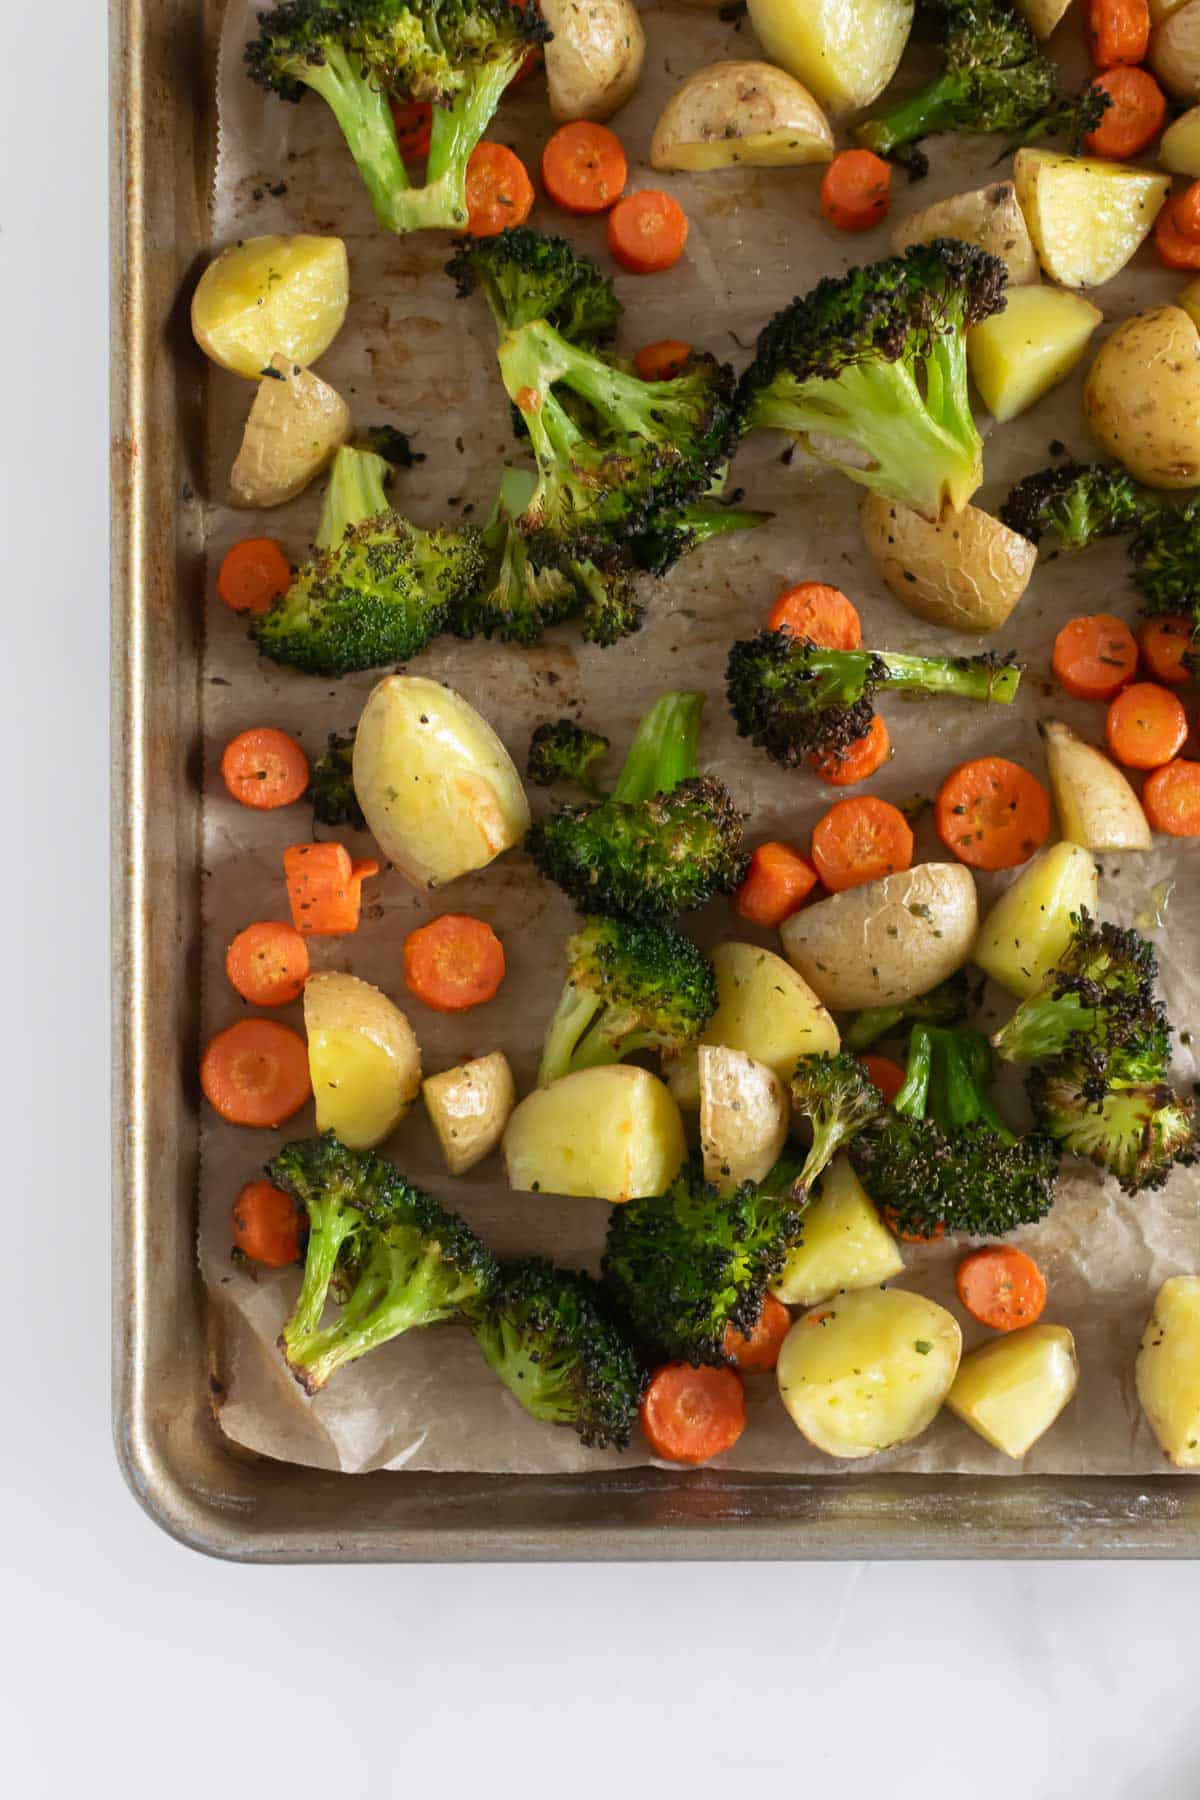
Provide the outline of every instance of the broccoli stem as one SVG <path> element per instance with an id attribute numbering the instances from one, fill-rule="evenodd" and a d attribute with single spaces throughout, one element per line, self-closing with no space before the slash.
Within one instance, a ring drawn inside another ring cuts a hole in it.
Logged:
<path id="1" fill-rule="evenodd" d="M 924 137 L 954 130 L 968 96 L 966 86 L 960 74 L 945 73 L 922 90 L 900 101 L 887 112 L 860 125 L 855 133 L 858 143 L 885 158 Z"/>
<path id="2" fill-rule="evenodd" d="M 668 692 L 658 699 L 641 720 L 611 798 L 619 803 L 636 804 L 674 790 L 682 782 L 697 776 L 698 737 L 705 696 L 692 692 Z"/>
<path id="3" fill-rule="evenodd" d="M 887 672 L 877 685 L 903 691 L 940 692 L 974 700 L 993 701 L 1008 704 L 1014 700 L 1020 681 L 1020 669 L 1010 665 L 997 665 L 986 658 L 925 658 L 888 652 L 880 658 Z"/>
<path id="4" fill-rule="evenodd" d="M 379 223 L 390 230 L 405 229 L 394 222 L 401 195 L 409 189 L 409 179 L 399 150 L 388 96 L 372 83 L 345 50 L 334 44 L 325 44 L 323 62 L 301 62 L 293 71 L 297 78 L 321 95 L 334 113 L 369 194 Z"/>
<path id="5" fill-rule="evenodd" d="M 572 1070 L 598 1062 L 611 1062 L 613 1058 L 610 1047 L 604 1046 L 604 1054 L 593 1058 L 591 1063 L 580 1061 L 580 1043 L 604 1003 L 599 995 L 569 983 L 564 988 L 546 1036 L 537 1076 L 538 1086 L 546 1086 Z"/>
<path id="6" fill-rule="evenodd" d="M 386 490 L 391 471 L 390 463 L 376 453 L 343 447 L 336 453 L 324 499 L 315 543 L 319 550 L 328 550 L 340 543 L 349 528 L 387 512 L 390 508 Z"/>
<path id="7" fill-rule="evenodd" d="M 392 1245 L 384 1234 L 374 1245 L 338 1320 L 327 1328 L 302 1331 L 295 1314 L 284 1334 L 287 1360 L 310 1394 L 323 1387 L 337 1370 L 412 1328 L 433 1323 L 446 1314 L 444 1305 L 445 1275 L 437 1245 L 420 1253 L 415 1263 L 408 1245 Z"/>
<path id="8" fill-rule="evenodd" d="M 307 1335 L 317 1331 L 342 1249 L 363 1224 L 362 1216 L 352 1208 L 309 1197 L 305 1201 L 310 1227 L 301 1291 L 287 1329 L 289 1344 L 293 1334 Z"/>
<path id="9" fill-rule="evenodd" d="M 435 105 L 432 110 L 430 142 L 424 184 L 394 195 L 390 219 L 383 221 L 397 232 L 434 228 L 461 229 L 467 224 L 466 172 L 470 155 L 481 139 L 512 78 L 523 61 L 528 47 L 523 43 L 511 54 L 485 64 L 449 106 Z"/>
<path id="10" fill-rule="evenodd" d="M 910 1037 L 905 1080 L 893 1102 L 893 1110 L 907 1117 L 918 1119 L 925 1117 L 932 1071 L 932 1038 L 928 1027 L 919 1025 L 914 1027 Z"/>

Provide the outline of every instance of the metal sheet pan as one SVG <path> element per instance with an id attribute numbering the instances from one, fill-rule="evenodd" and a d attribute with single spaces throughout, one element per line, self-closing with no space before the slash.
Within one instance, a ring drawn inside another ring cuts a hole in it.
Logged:
<path id="1" fill-rule="evenodd" d="M 397 1472 L 348 1477 L 239 1454 L 221 1434 L 213 1416 L 214 1348 L 194 1251 L 197 1095 L 188 1073 L 196 1064 L 199 914 L 198 693 L 204 600 L 197 473 L 204 465 L 203 390 L 179 297 L 208 240 L 207 207 L 215 136 L 212 97 L 219 0 L 111 0 L 113 616 L 114 1220 L 113 1306 L 114 1422 L 118 1457 L 133 1492 L 157 1523 L 194 1549 L 244 1561 L 350 1561 L 1191 1556 L 1200 1546 L 1200 1484 L 1185 1477 L 978 1479 L 961 1477 L 669 1475 L 650 1470 L 576 1477 L 476 1477 Z"/>

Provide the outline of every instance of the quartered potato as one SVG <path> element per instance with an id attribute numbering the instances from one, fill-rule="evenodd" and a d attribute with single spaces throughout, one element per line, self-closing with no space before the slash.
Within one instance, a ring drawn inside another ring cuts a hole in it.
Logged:
<path id="1" fill-rule="evenodd" d="M 638 86 L 644 61 L 645 37 L 635 0 L 542 0 L 540 9 L 553 35 L 544 50 L 550 111 L 556 121 L 605 120 L 627 101 Z"/>
<path id="2" fill-rule="evenodd" d="M 745 942 L 730 942 L 717 945 L 711 958 L 717 982 L 718 1006 L 698 1042 L 740 1051 L 767 1065 L 785 1085 L 790 1082 L 799 1056 L 839 1050 L 840 1040 L 836 1025 L 807 982 L 777 954 Z M 700 1102 L 697 1045 L 664 1062 L 670 1088 L 681 1106 L 694 1109 Z"/>
<path id="3" fill-rule="evenodd" d="M 505 1053 L 498 1051 L 464 1063 L 426 1079 L 422 1085 L 422 1096 L 439 1141 L 449 1174 L 465 1174 L 498 1146 L 516 1103 L 515 1083 Z"/>
<path id="4" fill-rule="evenodd" d="M 776 1372 L 785 1409 L 806 1439 L 828 1455 L 848 1459 L 867 1457 L 917 1437 L 933 1421 L 954 1380 L 961 1353 L 961 1331 L 952 1314 L 929 1299 L 906 1290 L 870 1288 L 838 1295 L 796 1320 L 782 1347 Z"/>
<path id="5" fill-rule="evenodd" d="M 938 522 L 931 522 L 913 510 L 877 494 L 865 496 L 859 514 L 865 541 L 890 592 L 911 612 L 930 623 L 953 630 L 977 632 L 994 631 L 1004 624 L 1027 588 L 1037 561 L 1036 547 L 983 510 L 969 504 L 957 512 L 948 510 Z"/>
<path id="6" fill-rule="evenodd" d="M 1017 6 L 1036 36 L 1043 41 L 1049 38 L 1071 5 L 1073 0 L 1016 0 Z"/>
<path id="7" fill-rule="evenodd" d="M 768 57 L 803 83 L 831 112 L 842 113 L 867 106 L 881 94 L 895 73 L 913 24 L 913 0 L 749 0 L 750 21 Z"/>
<path id="8" fill-rule="evenodd" d="M 410 1109 L 421 1085 L 421 1057 L 418 1042 L 405 1015 L 378 988 L 348 973 L 325 972 L 311 975 L 304 990 L 304 1016 L 318 1131 L 332 1130 L 348 1148 L 369 1149 L 386 1140 Z"/>
<path id="9" fill-rule="evenodd" d="M 1159 161 L 1167 171 L 1193 178 L 1200 177 L 1200 106 L 1194 106 L 1169 125 L 1159 142 Z"/>
<path id="10" fill-rule="evenodd" d="M 594 1197 L 617 1203 L 664 1193 L 684 1161 L 686 1150 L 682 1121 L 676 1102 L 664 1084 L 649 1071 L 633 1065 L 614 1064 L 575 1072 L 531 1093 L 516 1107 L 503 1136 L 503 1149 L 510 1187 L 518 1191 L 578 1197 Z"/>
<path id="11" fill-rule="evenodd" d="M 271 374 L 259 383 L 230 479 L 230 501 L 235 507 L 268 508 L 284 504 L 302 492 L 328 465 L 339 448 L 350 440 L 352 429 L 350 409 L 338 393 L 310 371 L 276 353 L 268 364 Z"/>
<path id="12" fill-rule="evenodd" d="M 998 423 L 1005 423 L 1030 407 L 1069 375 L 1082 356 L 1092 334 L 1103 321 L 1103 313 L 1081 295 L 1065 289 L 1043 286 L 1018 288 L 1008 294 L 1005 309 L 980 323 L 967 333 L 969 370 L 983 401 Z"/>
<path id="13" fill-rule="evenodd" d="M 1080 158 L 1026 146 L 1018 150 L 1013 164 L 1016 189 L 1042 268 L 1051 279 L 1068 288 L 1095 287 L 1109 280 L 1124 267 L 1150 232 L 1170 188 L 1169 177 L 1145 169 L 1097 159 Z"/>
<path id="14" fill-rule="evenodd" d="M 531 822 L 528 803 L 516 768 L 493 728 L 455 691 L 426 678 L 393 674 L 379 683 L 370 695 L 357 727 L 353 755 L 353 786 L 368 827 L 386 858 L 416 885 L 436 889 L 470 871 L 480 869 L 523 840 Z"/>
<path id="15" fill-rule="evenodd" d="M 1188 488 L 1200 484 L 1200 331 L 1192 317 L 1178 305 L 1153 308 L 1125 320 L 1101 346 L 1089 371 L 1084 396 L 1085 415 L 1094 439 L 1106 453 L 1120 461 L 1137 480 L 1158 489 Z"/>
<path id="16" fill-rule="evenodd" d="M 1178 306 L 1182 308 L 1200 329 L 1200 279 L 1189 283 L 1180 293 L 1177 300 Z M 1196 110 L 1200 115 L 1200 107 Z"/>
<path id="17" fill-rule="evenodd" d="M 1047 720 L 1039 723 L 1053 798 L 1064 837 L 1090 851 L 1150 850 L 1152 834 L 1138 797 L 1124 773 L 1101 750 L 1079 738 L 1065 722 Z"/>
<path id="18" fill-rule="evenodd" d="M 981 249 L 1005 262 L 1009 277 L 1008 299 L 1010 303 L 1016 286 L 1039 283 L 1040 273 L 1036 254 L 1012 181 L 1000 181 L 980 189 L 945 198 L 898 222 L 891 233 L 892 250 L 899 254 L 912 244 L 928 244 L 939 238 L 957 239 Z"/>
<path id="19" fill-rule="evenodd" d="M 273 236 L 250 238 L 221 252 L 204 272 L 193 296 L 190 319 L 197 344 L 216 364 L 246 378 L 258 379 L 276 352 L 302 368 L 313 364 L 328 349 L 342 328 L 349 300 L 349 272 L 345 245 L 340 238 L 303 235 Z"/>
<path id="20" fill-rule="evenodd" d="M 1136 1358 L 1136 1382 L 1138 1397 L 1159 1444 L 1172 1463 L 1181 1468 L 1200 1468 L 1200 1276 L 1177 1276 L 1166 1279 L 1159 1291 Z"/>
<path id="21" fill-rule="evenodd" d="M 1174 8 L 1152 31 L 1148 61 L 1153 71 L 1172 98 L 1178 101 L 1193 102 L 1200 100 L 1200 0 L 1187 0 Z"/>
<path id="22" fill-rule="evenodd" d="M 842 1155 L 822 1174 L 818 1196 L 804 1211 L 802 1242 L 790 1252 L 781 1274 L 771 1285 L 771 1292 L 786 1305 L 810 1307 L 840 1292 L 879 1286 L 903 1270 L 904 1264 L 895 1238 L 882 1222 L 848 1160 Z"/>
<path id="23" fill-rule="evenodd" d="M 1098 874 L 1093 855 L 1076 843 L 1064 841 L 1037 855 L 998 899 L 981 926 L 971 960 L 991 978 L 1017 998 L 1025 998 L 1036 992 L 1072 937 L 1072 916 L 1086 909 L 1094 918 L 1098 910 Z"/>
<path id="24" fill-rule="evenodd" d="M 927 863 L 833 895 L 789 917 L 780 929 L 787 958 L 825 1004 L 835 1011 L 850 1011 L 904 1002 L 929 991 L 962 966 L 971 954 L 978 926 L 976 889 L 970 871 L 960 863 Z"/>
<path id="25" fill-rule="evenodd" d="M 788 1135 L 791 1114 L 787 1093 L 778 1076 L 762 1063 L 740 1051 L 713 1045 L 701 1045 L 697 1052 L 700 1117 L 700 1136 L 705 1180 L 729 1191 L 748 1181 L 759 1182 L 768 1174 L 782 1151 Z"/>
<path id="26" fill-rule="evenodd" d="M 764 62 L 724 61 L 693 73 L 675 93 L 660 115 L 651 141 L 650 164 L 657 169 L 701 172 L 738 165 L 769 167 L 831 161 L 834 149 L 832 131 L 821 109 L 808 91 L 789 74 Z"/>
<path id="27" fill-rule="evenodd" d="M 990 1444 L 1014 1460 L 1021 1460 L 1055 1421 L 1076 1392 L 1079 1373 L 1073 1334 L 1063 1326 L 1035 1324 L 985 1343 L 964 1358 L 946 1399 L 946 1406 Z"/>

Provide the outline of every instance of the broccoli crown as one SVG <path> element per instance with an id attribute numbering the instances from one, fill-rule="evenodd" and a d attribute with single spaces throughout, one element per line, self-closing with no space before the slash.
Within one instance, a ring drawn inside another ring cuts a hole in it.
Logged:
<path id="1" fill-rule="evenodd" d="M 636 536 L 629 542 L 628 553 L 639 570 L 656 575 L 664 575 L 683 557 L 714 538 L 758 527 L 771 519 L 772 514 L 745 508 L 726 502 L 715 493 L 676 509 L 664 509 L 648 516 Z"/>
<path id="2" fill-rule="evenodd" d="M 588 1448 L 627 1447 L 645 1384 L 645 1374 L 635 1354 L 608 1313 L 603 1289 L 590 1276 L 555 1268 L 549 1261 L 537 1257 L 501 1266 L 500 1285 L 472 1321 L 472 1329 L 489 1366 L 529 1414 L 542 1421 L 572 1427 Z"/>
<path id="3" fill-rule="evenodd" d="M 534 785 L 548 787 L 560 782 L 571 782 L 594 794 L 598 793 L 591 771 L 592 763 L 604 756 L 609 748 L 609 739 L 566 718 L 538 725 L 532 736 L 527 759 L 526 778 Z"/>
<path id="4" fill-rule="evenodd" d="M 1048 973 L 1039 991 L 1022 1002 L 1011 1017 L 993 1036 L 992 1044 L 1007 1062 L 1042 1062 L 1071 1047 L 1100 1059 L 1113 1047 L 1162 1030 L 1161 1010 L 1156 1002 L 1157 958 L 1153 945 L 1135 930 L 1095 921 L 1085 909 L 1072 917 L 1072 936 L 1055 966 Z"/>
<path id="5" fill-rule="evenodd" d="M 798 1189 L 807 1192 L 837 1153 L 884 1112 L 884 1101 L 857 1057 L 845 1052 L 834 1054 L 815 1054 L 800 1057 L 791 1084 L 792 1106 L 811 1123 L 812 1143 L 799 1178 Z"/>
<path id="6" fill-rule="evenodd" d="M 353 749 L 355 733 L 344 734 L 330 733 L 325 749 L 312 766 L 306 797 L 312 805 L 315 819 L 321 823 L 333 827 L 346 825 L 359 830 L 366 829 L 365 818 L 359 805 L 353 783 Z"/>
<path id="7" fill-rule="evenodd" d="M 622 310 L 609 279 L 591 260 L 580 255 L 567 240 L 520 225 L 488 238 L 462 238 L 445 268 L 464 299 L 479 289 L 487 300 L 501 333 L 541 320 L 547 321 L 569 343 L 593 346 L 611 339 Z"/>
<path id="8" fill-rule="evenodd" d="M 966 1015 L 969 993 L 965 970 L 959 970 L 926 994 L 900 1004 L 867 1009 L 857 1013 L 840 1035 L 845 1049 L 857 1052 L 867 1049 L 879 1039 L 897 1034 L 904 1027 L 919 1023 L 945 1026 L 959 1023 Z"/>
<path id="9" fill-rule="evenodd" d="M 697 1163 L 685 1168 L 664 1196 L 630 1201 L 612 1210 L 603 1265 L 604 1280 L 618 1313 L 648 1359 L 717 1365 L 727 1362 L 724 1346 L 726 1330 L 749 1336 L 760 1318 L 767 1287 L 782 1269 L 788 1253 L 800 1240 L 803 1214 L 786 1193 L 791 1170 L 778 1182 L 773 1173 L 761 1187 L 748 1182 L 726 1197 L 704 1180 Z"/>
<path id="10" fill-rule="evenodd" d="M 546 1037 L 539 1072 L 542 1086 L 578 1069 L 619 1061 L 639 1051 L 679 1051 L 699 1035 L 717 1007 L 716 977 L 707 958 L 688 938 L 669 928 L 604 917 L 590 919 L 567 943 L 568 977 Z"/>
<path id="11" fill-rule="evenodd" d="M 1197 1157 L 1194 1101 L 1180 1097 L 1164 1078 L 1165 1054 L 1157 1073 L 1144 1055 L 1120 1049 L 1108 1061 L 1105 1077 L 1098 1082 L 1090 1059 L 1069 1053 L 1031 1071 L 1027 1085 L 1037 1127 L 1070 1155 L 1091 1161 L 1114 1175 L 1129 1195 L 1163 1186 L 1174 1166 L 1193 1164 Z"/>
<path id="12" fill-rule="evenodd" d="M 1004 308 L 1007 269 L 1000 260 L 958 241 L 941 239 L 838 277 L 828 277 L 773 318 L 760 334 L 753 360 L 741 379 L 739 400 L 748 428 L 771 427 L 791 433 L 813 454 L 834 463 L 853 480 L 936 521 L 947 501 L 956 511 L 966 504 L 982 479 L 982 445 L 970 410 L 965 343 L 967 329 Z"/>
<path id="13" fill-rule="evenodd" d="M 896 654 L 826 649 L 784 631 L 765 631 L 753 639 L 733 643 L 726 669 L 727 696 L 738 731 L 786 767 L 825 757 L 842 758 L 869 729 L 874 715 L 873 696 L 880 688 L 949 694 L 977 700 L 1011 703 L 1021 676 L 1013 661 L 990 654 L 929 659 Z"/>
<path id="14" fill-rule="evenodd" d="M 1012 489 L 999 515 L 1004 524 L 1037 545 L 1048 532 L 1054 535 L 1063 550 L 1078 551 L 1100 538 L 1136 531 L 1154 502 L 1122 468 L 1067 462 L 1026 476 Z"/>
<path id="15" fill-rule="evenodd" d="M 467 1224 L 410 1183 L 374 1152 L 349 1150 L 330 1132 L 317 1139 L 290 1144 L 267 1167 L 271 1179 L 305 1206 L 311 1224 L 301 1296 L 281 1335 L 281 1344 L 292 1373 L 309 1394 L 323 1387 L 337 1369 L 410 1329 L 457 1318 L 466 1319 L 493 1292 L 499 1276 L 495 1259 Z M 320 1321 L 335 1272 L 343 1274 L 338 1320 L 322 1329 Z"/>
<path id="16" fill-rule="evenodd" d="M 1130 545 L 1130 554 L 1135 566 L 1133 580 L 1142 598 L 1142 610 L 1148 614 L 1180 614 L 1191 617 L 1200 632 L 1200 506 L 1192 499 L 1179 506 L 1160 499 L 1156 507 L 1148 503 Z"/>

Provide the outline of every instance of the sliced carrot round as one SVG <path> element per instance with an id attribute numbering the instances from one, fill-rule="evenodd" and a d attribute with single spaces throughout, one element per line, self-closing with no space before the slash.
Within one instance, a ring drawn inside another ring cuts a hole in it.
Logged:
<path id="1" fill-rule="evenodd" d="M 645 346 L 636 353 L 634 360 L 635 371 L 643 381 L 664 381 L 673 379 L 679 376 L 693 352 L 693 346 L 683 340 L 665 339 Z"/>
<path id="2" fill-rule="evenodd" d="M 839 153 L 828 165 L 821 180 L 820 195 L 821 207 L 825 217 L 835 228 L 852 233 L 862 232 L 880 223 L 889 209 L 891 166 L 867 149 L 851 149 Z"/>
<path id="3" fill-rule="evenodd" d="M 286 554 L 275 540 L 263 537 L 246 539 L 234 545 L 223 558 L 217 577 L 217 594 L 233 611 L 258 615 L 266 612 L 273 602 L 287 592 L 292 584 L 292 570 Z"/>
<path id="4" fill-rule="evenodd" d="M 1128 626 L 1113 615 L 1102 613 L 1072 618 L 1058 632 L 1053 649 L 1052 672 L 1059 685 L 1074 697 L 1087 700 L 1109 700 L 1135 676 L 1138 657 L 1137 644 Z"/>
<path id="5" fill-rule="evenodd" d="M 282 921 L 258 921 L 247 927 L 232 940 L 226 954 L 226 973 L 231 984 L 241 997 L 252 1005 L 266 1007 L 282 1006 L 296 1000 L 302 992 L 309 973 L 310 961 L 305 939 L 292 925 Z"/>
<path id="6" fill-rule="evenodd" d="M 765 927 L 778 926 L 800 908 L 818 882 L 817 873 L 809 859 L 789 845 L 775 840 L 758 846 L 752 855 L 745 880 L 733 897 L 734 908 L 742 918 Z"/>
<path id="7" fill-rule="evenodd" d="M 730 1368 L 696 1367 L 683 1363 L 662 1366 L 652 1376 L 640 1409 L 641 1427 L 654 1452 L 663 1459 L 695 1467 L 732 1448 L 743 1433 L 746 1421 L 744 1389 L 738 1375 Z"/>
<path id="8" fill-rule="evenodd" d="M 1173 197 L 1173 221 L 1177 230 L 1186 238 L 1194 242 L 1200 242 L 1200 181 L 1193 181 L 1187 189 Z"/>
<path id="9" fill-rule="evenodd" d="M 891 1105 L 905 1083 L 906 1071 L 900 1064 L 888 1057 L 868 1051 L 858 1058 L 869 1078 L 882 1095 L 887 1104 Z"/>
<path id="10" fill-rule="evenodd" d="M 307 1217 L 293 1197 L 264 1179 L 245 1184 L 239 1193 L 232 1208 L 231 1224 L 234 1246 L 247 1258 L 266 1267 L 277 1268 L 290 1266 L 300 1260 L 307 1229 Z"/>
<path id="11" fill-rule="evenodd" d="M 983 1247 L 965 1256 L 959 1264 L 956 1274 L 956 1288 L 961 1304 L 974 1319 L 994 1330 L 1007 1332 L 1033 1324 L 1040 1317 L 1046 1302 L 1046 1281 L 1036 1262 L 1022 1250 L 1010 1245 Z"/>
<path id="12" fill-rule="evenodd" d="M 391 109 L 399 149 L 404 160 L 415 161 L 426 157 L 430 148 L 432 128 L 432 105 L 428 102 L 421 102 L 392 100 Z"/>
<path id="13" fill-rule="evenodd" d="M 822 882 L 832 892 L 839 892 L 911 867 L 914 843 L 912 831 L 903 814 L 893 805 L 874 796 L 861 796 L 838 801 L 818 822 L 812 834 L 811 849 L 812 861 Z"/>
<path id="14" fill-rule="evenodd" d="M 723 1352 L 731 1364 L 743 1374 L 771 1371 L 776 1367 L 783 1341 L 791 1327 L 791 1316 L 786 1306 L 769 1293 L 764 1299 L 759 1319 L 748 1337 L 736 1332 L 732 1326 L 727 1326 L 722 1343 Z"/>
<path id="15" fill-rule="evenodd" d="M 621 142 L 613 132 L 602 124 L 585 120 L 576 120 L 561 126 L 547 142 L 541 160 L 542 183 L 549 198 L 567 212 L 577 215 L 590 215 L 608 211 L 622 195 L 627 177 L 627 161 Z"/>
<path id="16" fill-rule="evenodd" d="M 808 639 L 820 647 L 842 650 L 856 650 L 862 646 L 862 633 L 860 617 L 854 605 L 839 588 L 811 580 L 784 591 L 775 602 L 768 617 L 768 629 Z"/>
<path id="17" fill-rule="evenodd" d="M 200 1068 L 201 1089 L 214 1109 L 230 1123 L 263 1128 L 280 1126 L 304 1106 L 311 1094 L 307 1047 L 303 1039 L 291 1029 L 273 1020 L 243 1019 L 213 1037 L 205 1049 Z"/>
<path id="18" fill-rule="evenodd" d="M 1094 65 L 1102 71 L 1122 65 L 1137 65 L 1145 60 L 1150 41 L 1151 19 L 1147 0 L 1088 0 L 1084 20 L 1088 48 Z"/>
<path id="19" fill-rule="evenodd" d="M 221 773 L 229 795 L 242 805 L 255 810 L 274 810 L 296 802 L 305 794 L 309 780 L 308 762 L 299 744 L 283 731 L 268 727 L 259 727 L 242 732 L 228 743 L 222 756 Z"/>
<path id="20" fill-rule="evenodd" d="M 1166 98 L 1155 79 L 1144 68 L 1119 66 L 1098 75 L 1091 85 L 1108 94 L 1110 102 L 1095 131 L 1087 135 L 1085 142 L 1090 152 L 1100 157 L 1121 160 L 1140 154 L 1158 136 L 1166 122 L 1168 108 Z"/>
<path id="21" fill-rule="evenodd" d="M 1185 659 L 1193 647 L 1194 629 L 1193 619 L 1183 615 L 1164 615 L 1147 620 L 1139 629 L 1138 640 L 1142 661 L 1147 672 L 1154 681 L 1168 685 L 1182 685 L 1191 678 Z"/>
<path id="22" fill-rule="evenodd" d="M 1028 771 L 1005 758 L 990 756 L 959 764 L 944 781 L 936 802 L 936 823 L 941 840 L 967 866 L 990 871 L 1014 867 L 1027 861 L 1045 842 L 1051 823 L 1050 801 L 1044 786 Z"/>
<path id="23" fill-rule="evenodd" d="M 885 765 L 892 755 L 890 734 L 882 717 L 876 713 L 866 734 L 848 746 L 841 756 L 828 753 L 814 758 L 811 765 L 815 773 L 828 784 L 841 787 L 855 785 L 869 778 Z"/>
<path id="24" fill-rule="evenodd" d="M 433 1010 L 444 1012 L 463 1011 L 492 1000 L 503 981 L 506 970 L 504 949 L 490 925 L 469 915 L 445 914 L 411 933 L 404 942 L 404 976 L 411 992 Z"/>
<path id="25" fill-rule="evenodd" d="M 1185 234 L 1179 225 L 1177 203 L 1169 198 L 1159 213 L 1154 225 L 1154 240 L 1157 257 L 1162 265 L 1173 270 L 1188 271 L 1200 268 L 1200 241 Z"/>
<path id="26" fill-rule="evenodd" d="M 519 157 L 506 146 L 486 141 L 476 145 L 469 158 L 466 174 L 467 230 L 473 237 L 489 237 L 524 223 L 531 212 L 535 196 L 529 175 Z"/>
<path id="27" fill-rule="evenodd" d="M 620 200 L 608 215 L 608 243 L 610 252 L 621 267 L 634 274 L 651 274 L 672 268 L 683 256 L 688 234 L 688 220 L 683 210 L 671 196 L 659 190 L 643 190 Z"/>
<path id="28" fill-rule="evenodd" d="M 1142 803 L 1148 820 L 1153 830 L 1176 837 L 1200 837 L 1200 762 L 1174 760 L 1152 772 L 1146 779 L 1142 794 Z"/>
<path id="29" fill-rule="evenodd" d="M 1184 706 L 1177 695 L 1156 683 L 1140 682 L 1127 687 L 1111 702 L 1106 717 L 1106 738 L 1113 756 L 1126 767 L 1149 770 L 1162 767 L 1178 755 L 1187 740 L 1188 722 Z"/>

